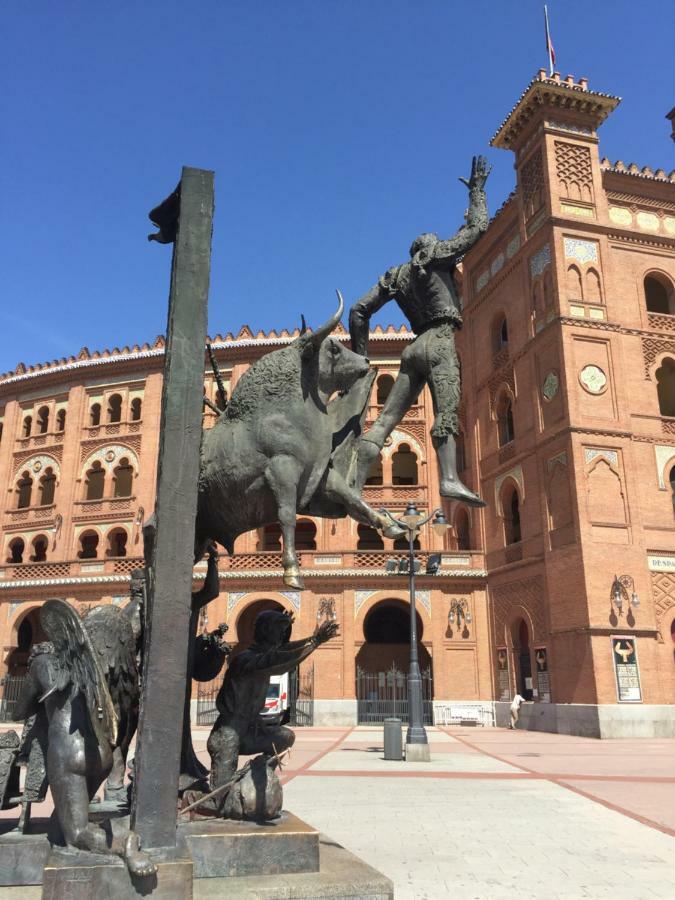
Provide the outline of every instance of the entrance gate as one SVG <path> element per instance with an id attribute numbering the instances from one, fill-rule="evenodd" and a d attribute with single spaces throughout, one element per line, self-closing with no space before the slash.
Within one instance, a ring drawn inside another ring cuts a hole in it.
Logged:
<path id="1" fill-rule="evenodd" d="M 361 667 L 357 667 L 356 687 L 358 724 L 376 724 L 383 723 L 385 718 L 392 717 L 400 718 L 404 722 L 408 721 L 407 675 L 393 664 L 388 671 L 372 672 L 364 671 Z M 423 713 L 423 723 L 429 725 L 433 725 L 433 682 L 431 668 L 427 667 L 422 673 Z"/>
<path id="2" fill-rule="evenodd" d="M 6 675 L 0 681 L 0 722 L 9 722 L 13 721 L 13 712 L 20 695 L 22 686 L 25 680 L 25 675 L 16 676 Z"/>

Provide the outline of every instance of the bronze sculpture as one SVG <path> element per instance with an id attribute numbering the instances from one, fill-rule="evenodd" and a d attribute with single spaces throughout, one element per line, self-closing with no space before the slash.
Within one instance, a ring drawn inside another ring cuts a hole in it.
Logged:
<path id="1" fill-rule="evenodd" d="M 294 669 L 318 647 L 336 635 L 340 626 L 334 621 L 327 621 L 318 626 L 313 635 L 297 641 L 290 641 L 293 619 L 291 615 L 282 611 L 268 610 L 259 614 L 254 625 L 254 643 L 235 657 L 229 665 L 216 703 L 219 714 L 206 744 L 212 761 L 211 789 L 223 788 L 235 778 L 239 755 L 261 754 L 269 759 L 275 758 L 293 745 L 295 738 L 293 731 L 285 726 L 265 723 L 261 719 L 271 675 L 284 674 Z M 246 784 L 222 796 L 216 803 L 220 815 L 231 816 L 239 810 L 247 808 Z M 255 807 L 256 817 L 271 818 L 280 811 L 280 793 L 269 785 L 269 774 L 265 789 L 269 805 Z M 272 770 L 266 761 L 257 765 Z"/>
<path id="2" fill-rule="evenodd" d="M 72 607 L 63 600 L 47 600 L 40 611 L 41 624 L 50 641 L 34 646 L 22 692 L 14 713 L 15 720 L 36 718 L 46 752 L 46 774 L 54 802 L 54 817 L 58 826 L 57 840 L 70 849 L 109 855 L 113 853 L 105 829 L 89 820 L 89 804 L 112 768 L 114 751 L 126 735 L 129 724 L 128 714 L 137 698 L 138 684 L 134 656 L 135 641 L 128 619 L 114 606 L 91 611 L 91 633 Z M 154 874 L 155 866 L 148 856 L 140 850 L 135 833 L 128 832 L 124 850 L 114 855 L 123 855 L 132 875 L 147 876 Z"/>
<path id="3" fill-rule="evenodd" d="M 454 343 L 454 330 L 462 326 L 461 308 L 453 276 L 458 261 L 487 229 L 488 217 L 484 186 L 490 170 L 484 157 L 473 157 L 470 179 L 459 178 L 469 189 L 470 202 L 465 223 L 450 240 L 441 241 L 434 233 L 423 234 L 416 238 L 410 249 L 411 262 L 391 268 L 379 279 L 378 283 L 351 307 L 349 321 L 353 350 L 362 355 L 367 356 L 368 324 L 371 316 L 391 299 L 395 300 L 408 319 L 417 338 L 403 351 L 399 373 L 378 419 L 359 443 L 355 488 L 362 490 L 370 469 L 387 439 L 427 383 L 431 391 L 435 417 L 431 432 L 441 474 L 440 492 L 442 496 L 460 500 L 471 506 L 485 506 L 484 502 L 463 484 L 457 472 L 456 455 L 456 437 L 459 433 L 457 411 L 460 399 L 460 370 Z"/>
<path id="4" fill-rule="evenodd" d="M 248 369 L 237 383 L 227 406 L 214 427 L 205 433 L 202 448 L 196 538 L 198 558 L 209 540 L 216 540 L 232 554 L 235 538 L 244 532 L 279 521 L 283 539 L 282 560 L 285 584 L 296 589 L 304 588 L 294 547 L 296 513 L 305 511 L 315 515 L 348 515 L 383 532 L 388 537 L 398 537 L 399 531 L 382 514 L 371 509 L 346 481 L 347 462 L 340 457 L 341 444 L 359 428 L 373 376 L 367 359 L 354 353 L 329 334 L 339 321 L 344 307 L 340 292 L 337 312 L 315 333 L 304 332 L 287 347 L 269 353 Z M 331 400 L 336 391 L 342 395 Z"/>

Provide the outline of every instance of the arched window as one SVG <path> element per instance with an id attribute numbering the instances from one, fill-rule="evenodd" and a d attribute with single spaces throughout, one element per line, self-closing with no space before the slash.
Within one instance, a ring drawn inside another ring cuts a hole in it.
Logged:
<path id="1" fill-rule="evenodd" d="M 262 550 L 269 552 L 278 552 L 281 548 L 281 527 L 277 522 L 264 527 L 262 538 Z"/>
<path id="2" fill-rule="evenodd" d="M 30 436 L 32 427 L 32 416 L 28 415 L 24 417 L 22 425 L 22 436 L 25 438 Z"/>
<path id="3" fill-rule="evenodd" d="M 65 430 L 66 416 L 66 409 L 61 409 L 57 412 L 56 421 L 57 432 L 62 432 Z"/>
<path id="4" fill-rule="evenodd" d="M 112 557 L 123 557 L 127 555 L 127 544 L 128 536 L 126 530 L 120 528 L 118 529 L 113 529 L 108 536 L 108 545 L 107 556 Z"/>
<path id="5" fill-rule="evenodd" d="M 581 300 L 583 299 L 583 290 L 580 270 L 574 265 L 568 266 L 567 275 L 567 291 L 568 299 Z"/>
<path id="6" fill-rule="evenodd" d="M 51 505 L 54 501 L 56 481 L 56 477 L 51 467 L 48 467 L 39 482 L 39 506 L 46 506 Z"/>
<path id="7" fill-rule="evenodd" d="M 90 469 L 86 472 L 86 491 L 85 500 L 98 500 L 102 499 L 104 495 L 105 479 L 105 471 L 99 461 L 95 461 Z"/>
<path id="8" fill-rule="evenodd" d="M 100 425 L 101 415 L 101 405 L 98 403 L 94 403 L 90 408 L 90 416 L 89 423 L 91 427 L 95 427 Z"/>
<path id="9" fill-rule="evenodd" d="M 93 531 L 85 531 L 79 538 L 80 548 L 77 556 L 81 559 L 93 559 L 97 558 L 99 538 L 98 534 Z"/>
<path id="10" fill-rule="evenodd" d="M 383 468 L 381 455 L 378 455 L 377 459 L 373 461 L 364 485 L 383 485 Z"/>
<path id="11" fill-rule="evenodd" d="M 316 550 L 316 525 L 311 520 L 301 520 L 297 522 L 295 532 L 295 540 L 296 550 Z"/>
<path id="12" fill-rule="evenodd" d="M 467 551 L 471 549 L 471 537 L 469 517 L 466 509 L 460 508 L 455 519 L 455 527 L 457 542 L 457 550 Z"/>
<path id="13" fill-rule="evenodd" d="M 503 394 L 498 402 L 497 411 L 498 437 L 500 447 L 504 446 L 514 440 L 515 434 L 512 405 L 512 400 L 507 394 Z"/>
<path id="14" fill-rule="evenodd" d="M 32 542 L 33 553 L 30 558 L 32 562 L 39 562 L 46 561 L 48 544 L 47 538 L 43 535 L 39 535 Z"/>
<path id="15" fill-rule="evenodd" d="M 20 623 L 17 633 L 17 649 L 24 652 L 29 651 L 33 642 L 33 628 L 28 614 Z"/>
<path id="16" fill-rule="evenodd" d="M 383 550 L 384 546 L 382 538 L 379 532 L 372 527 L 364 524 L 359 524 L 357 528 L 358 539 L 357 542 L 357 550 Z"/>
<path id="17" fill-rule="evenodd" d="M 27 508 L 31 506 L 33 480 L 29 473 L 25 470 L 17 484 L 17 495 L 18 493 L 17 506 L 18 509 Z"/>
<path id="18" fill-rule="evenodd" d="M 500 313 L 493 322 L 491 330 L 491 339 L 493 356 L 497 354 L 503 349 L 508 347 L 508 326 L 506 317 Z"/>
<path id="19" fill-rule="evenodd" d="M 114 469 L 114 497 L 130 497 L 132 494 L 134 471 L 127 458 L 122 458 L 118 466 Z"/>
<path id="20" fill-rule="evenodd" d="M 131 417 L 131 421 L 141 421 L 142 403 L 142 399 L 137 397 L 132 400 L 130 405 Z"/>
<path id="21" fill-rule="evenodd" d="M 43 406 L 38 410 L 37 417 L 38 434 L 43 434 L 47 433 L 49 424 L 49 410 L 47 406 Z"/>
<path id="22" fill-rule="evenodd" d="M 382 374 L 377 381 L 377 404 L 381 405 L 385 403 L 390 393 L 394 383 L 394 378 L 389 374 Z"/>
<path id="23" fill-rule="evenodd" d="M 392 483 L 395 485 L 416 485 L 418 481 L 417 458 L 408 444 L 401 444 L 396 452 L 392 455 Z"/>
<path id="24" fill-rule="evenodd" d="M 660 368 L 656 371 L 657 391 L 660 413 L 664 416 L 675 417 L 675 360 L 669 358 L 665 358 Z"/>
<path id="25" fill-rule="evenodd" d="M 502 497 L 504 516 L 505 540 L 506 544 L 513 544 L 522 541 L 520 518 L 520 502 L 518 493 L 515 487 L 509 487 Z"/>
<path id="26" fill-rule="evenodd" d="M 644 288 L 646 308 L 650 312 L 664 314 L 675 314 L 675 301 L 673 287 L 666 277 L 659 274 L 652 274 L 646 276 L 644 280 Z"/>
<path id="27" fill-rule="evenodd" d="M 114 394 L 110 396 L 108 401 L 107 418 L 108 423 L 118 423 L 121 421 L 122 397 L 118 394 Z"/>
<path id="28" fill-rule="evenodd" d="M 25 547 L 25 544 L 22 538 L 17 537 L 12 540 L 9 545 L 9 555 L 7 559 L 7 563 L 12 564 L 21 564 L 23 561 L 23 555 Z"/>
<path id="29" fill-rule="evenodd" d="M 585 298 L 587 302 L 601 303 L 602 301 L 600 278 L 596 270 L 592 268 L 589 268 L 585 275 Z"/>

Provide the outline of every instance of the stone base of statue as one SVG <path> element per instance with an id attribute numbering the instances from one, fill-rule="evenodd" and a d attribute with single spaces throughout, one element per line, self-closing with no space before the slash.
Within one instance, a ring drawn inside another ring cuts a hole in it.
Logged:
<path id="1" fill-rule="evenodd" d="M 145 878 L 131 876 L 124 861 L 118 857 L 107 856 L 54 848 L 50 854 L 44 869 L 42 884 L 42 900 L 90 900 L 95 897 L 107 900 L 137 900 L 141 897 L 150 895 L 163 900 L 191 900 L 193 893 L 193 865 L 189 857 L 159 852 L 150 854 L 157 868 L 156 874 Z"/>
<path id="2" fill-rule="evenodd" d="M 279 818 L 267 822 L 237 821 L 214 818 L 204 818 L 178 825 L 178 846 L 192 856 L 195 878 L 234 877 L 253 875 L 268 875 L 318 872 L 320 867 L 319 852 L 319 832 L 292 814 L 284 811 Z"/>
<path id="3" fill-rule="evenodd" d="M 42 883 L 44 867 L 51 849 L 47 836 L 48 819 L 33 819 L 30 824 L 28 833 L 22 833 L 16 830 L 14 820 L 3 820 L 0 824 L 0 888 L 20 885 L 38 885 Z"/>
<path id="4" fill-rule="evenodd" d="M 430 762 L 430 749 L 428 743 L 405 743 L 405 758 L 407 762 Z"/>

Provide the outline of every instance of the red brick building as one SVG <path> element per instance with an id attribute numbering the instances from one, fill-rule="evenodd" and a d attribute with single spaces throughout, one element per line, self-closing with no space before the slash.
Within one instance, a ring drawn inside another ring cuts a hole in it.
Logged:
<path id="1" fill-rule="evenodd" d="M 509 700 L 517 689 L 531 699 L 522 718 L 528 727 L 600 735 L 675 733 L 675 523 L 675 175 L 599 160 L 597 129 L 619 100 L 590 90 L 586 83 L 539 73 L 495 135 L 494 146 L 514 152 L 517 187 L 463 263 L 465 326 L 457 338 L 465 387 L 462 413 L 465 480 L 489 502 L 484 512 L 445 504 L 453 528 L 443 541 L 426 528 L 420 537 L 418 607 L 427 695 L 439 717 L 463 707 L 503 724 Z M 164 346 L 161 337 L 152 345 L 80 355 L 0 376 L 2 539 L 0 574 L 0 673 L 22 674 L 31 642 L 41 639 L 38 612 L 43 599 L 58 595 L 83 608 L 99 602 L 126 603 L 130 570 L 140 564 L 142 522 L 153 508 Z M 274 527 L 239 538 L 234 558 L 221 557 L 221 595 L 208 609 L 209 628 L 227 620 L 232 641 L 247 640 L 255 613 L 273 604 L 295 612 L 297 633 L 311 633 L 322 610 L 332 608 L 341 624 L 340 638 L 320 648 L 305 671 L 316 723 L 364 722 L 380 701 L 402 691 L 407 662 L 407 578 L 384 572 L 387 559 L 403 555 L 399 547 L 349 520 L 302 519 L 296 538 L 307 591 L 282 590 L 278 530 Z M 438 472 L 428 433 L 433 416 L 426 391 L 392 436 L 364 491 L 371 504 L 401 511 L 409 498 L 427 513 L 438 503 Z M 253 335 L 245 326 L 237 336 L 215 337 L 213 345 L 229 391 L 254 359 L 293 338 L 288 332 Z M 370 342 L 370 356 L 379 373 L 368 419 L 372 422 L 392 384 L 409 332 L 375 329 Z M 429 553 L 442 554 L 438 574 L 424 574 Z M 205 392 L 216 401 L 214 378 L 205 372 Z"/>

